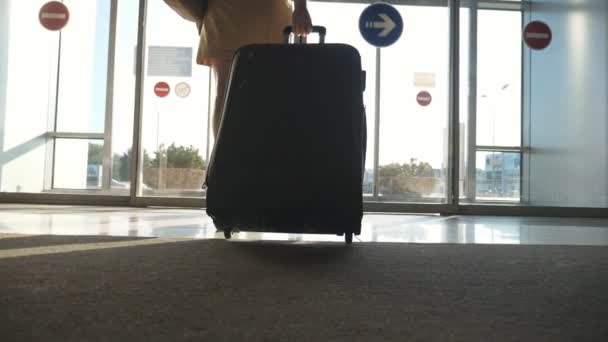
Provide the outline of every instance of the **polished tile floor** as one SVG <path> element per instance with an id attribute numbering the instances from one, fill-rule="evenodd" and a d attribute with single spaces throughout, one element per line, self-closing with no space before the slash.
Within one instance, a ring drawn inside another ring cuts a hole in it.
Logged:
<path id="1" fill-rule="evenodd" d="M 425 216 L 414 215 L 366 214 L 363 220 L 362 233 L 355 237 L 355 242 L 439 243 L 520 244 L 583 245 L 608 245 L 608 219 L 553 218 L 465 216 L 444 217 L 431 215 Z M 223 233 L 217 233 L 212 221 L 203 210 L 178 209 L 53 206 L 18 205 L 0 205 L 0 235 L 5 237 L 15 235 L 89 235 L 154 237 L 174 239 L 223 239 Z M 343 237 L 331 235 L 311 235 L 241 232 L 233 237 L 237 240 L 270 240 L 312 242 L 317 241 L 343 241 Z"/>

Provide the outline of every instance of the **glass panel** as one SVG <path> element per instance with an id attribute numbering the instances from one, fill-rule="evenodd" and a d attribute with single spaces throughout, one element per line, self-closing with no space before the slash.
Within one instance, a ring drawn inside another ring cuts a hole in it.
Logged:
<path id="1" fill-rule="evenodd" d="M 106 103 L 106 91 L 110 13 L 111 0 L 84 1 L 80 0 L 63 0 L 70 11 L 70 17 L 68 25 L 62 30 L 60 62 L 60 74 L 58 102 L 57 132 L 91 132 L 100 133 L 104 131 Z"/>
<path id="2" fill-rule="evenodd" d="M 139 5 L 137 1 L 118 1 L 116 46 L 114 70 L 114 84 L 111 95 L 113 100 L 112 117 L 112 142 L 111 146 L 112 156 L 112 175 L 111 188 L 116 189 L 130 189 L 130 174 L 132 155 L 131 147 L 133 142 L 133 121 L 135 101 L 135 81 L 134 65 L 137 40 L 138 17 Z"/>
<path id="3" fill-rule="evenodd" d="M 460 9 L 460 49 L 459 53 L 460 57 L 459 104 L 459 167 L 458 174 L 459 194 L 461 199 L 467 196 L 467 165 L 470 152 L 467 148 L 469 135 L 471 134 L 469 124 L 471 107 L 469 102 L 472 96 L 471 92 L 470 67 L 472 55 L 470 50 L 472 47 L 470 38 L 471 34 L 470 9 L 465 7 Z M 472 157 L 474 161 L 475 156 L 473 151 Z"/>
<path id="4" fill-rule="evenodd" d="M 488 200 L 507 199 L 511 201 L 518 201 L 521 190 L 517 179 L 517 191 L 508 189 L 489 189 L 488 182 L 496 180 L 496 175 L 486 170 L 484 152 L 476 152 L 476 146 L 521 147 L 522 83 L 521 13 L 510 11 L 497 11 L 481 10 L 477 12 L 477 55 L 471 55 L 470 34 L 470 9 L 465 9 L 461 14 L 461 50 L 460 127 L 461 141 L 459 179 L 462 203 L 473 203 L 477 200 Z M 470 63 L 475 56 L 477 62 L 475 74 L 470 75 Z M 470 81 L 476 81 L 476 93 L 471 93 Z M 521 156 L 519 159 L 518 170 L 521 164 Z"/>
<path id="5" fill-rule="evenodd" d="M 101 189 L 102 184 L 103 170 L 102 164 L 103 158 L 103 142 L 94 140 L 74 139 L 57 139 L 55 144 L 55 163 L 53 189 Z"/>
<path id="6" fill-rule="evenodd" d="M 477 167 L 476 178 L 477 200 L 500 200 L 519 201 L 521 190 L 521 154 L 517 153 L 489 152 L 477 152 Z"/>
<path id="7" fill-rule="evenodd" d="M 527 20 L 540 20 L 548 24 L 553 33 L 552 41 L 546 49 L 537 52 L 525 47 L 526 110 L 524 124 L 524 143 L 529 152 L 524 159 L 524 200 L 527 205 L 539 206 L 608 207 L 608 103 L 607 99 L 608 85 L 608 2 L 604 0 L 578 0 L 575 6 L 556 6 L 554 1 L 542 0 L 536 2 Z"/>
<path id="8" fill-rule="evenodd" d="M 119 1 L 115 74 L 115 82 L 112 93 L 106 95 L 108 60 L 111 0 L 81 1 L 64 1 L 70 11 L 70 20 L 61 33 L 46 30 L 38 23 L 38 12 L 45 1 L 0 1 L 0 191 L 21 192 L 39 192 L 52 189 L 53 171 L 59 172 L 55 177 L 55 187 L 69 189 L 99 188 L 99 184 L 87 183 L 87 143 L 75 140 L 59 140 L 55 148 L 45 133 L 54 131 L 57 118 L 57 130 L 72 133 L 103 133 L 105 128 L 106 97 L 112 96 L 113 114 L 112 148 L 120 158 L 132 145 L 132 127 L 134 103 L 134 48 L 136 44 L 138 3 L 131 1 Z M 77 151 L 73 158 L 69 158 L 70 151 Z M 69 179 L 73 172 L 80 176 Z M 59 113 L 55 116 L 55 100 Z M 124 184 L 119 184 L 115 188 L 125 188 Z M 61 162 L 53 167 L 53 160 Z M 61 34 L 61 51 L 58 45 Z M 36 75 L 35 81 L 28 75 Z M 121 169 L 121 165 L 115 165 L 115 169 Z M 59 153 L 53 157 L 54 149 Z M 75 171 L 70 171 L 72 163 Z M 118 181 L 129 180 L 122 177 Z"/>
<path id="9" fill-rule="evenodd" d="M 314 24 L 325 26 L 327 29 L 326 43 L 343 43 L 352 45 L 358 50 L 361 57 L 362 67 L 366 74 L 366 89 L 364 93 L 364 103 L 366 107 L 367 131 L 366 171 L 364 177 L 363 192 L 368 195 L 372 193 L 374 154 L 375 111 L 376 67 L 376 49 L 363 39 L 358 29 L 358 25 L 360 14 L 368 5 L 362 4 L 334 3 L 313 1 L 309 3 L 309 10 Z M 312 41 L 317 38 L 311 38 Z"/>
<path id="10" fill-rule="evenodd" d="M 521 59 L 521 13 L 512 11 L 495 11 L 479 10 L 478 15 L 478 33 L 477 108 L 477 145 L 490 146 L 521 146 L 521 74 L 522 70 Z"/>
<path id="11" fill-rule="evenodd" d="M 45 30 L 38 21 L 38 13 L 41 7 L 46 1 L 32 0 L 30 1 L 0 1 L 0 190 L 4 192 L 41 192 L 44 188 L 46 151 L 47 140 L 45 134 L 53 120 L 54 106 L 52 106 L 56 81 L 57 50 L 59 37 L 58 33 Z"/>
<path id="12" fill-rule="evenodd" d="M 382 199 L 412 202 L 445 202 L 446 184 L 446 169 L 448 113 L 449 67 L 449 12 L 447 8 L 437 7 L 405 6 L 397 6 L 406 24 L 403 35 L 398 42 L 382 51 L 380 138 L 380 150 L 379 191 Z M 417 101 L 423 91 L 430 95 L 430 104 L 423 105 Z"/>
<path id="13" fill-rule="evenodd" d="M 149 1 L 148 6 L 146 36 L 146 54 L 143 96 L 143 114 L 142 145 L 144 157 L 142 161 L 143 181 L 142 187 L 144 196 L 183 196 L 196 197 L 204 195 L 201 189 L 204 178 L 210 147 L 208 143 L 209 68 L 196 64 L 196 54 L 199 42 L 196 25 L 181 18 L 162 1 Z M 159 81 L 167 84 L 168 94 L 163 97 L 157 96 L 154 90 Z"/>

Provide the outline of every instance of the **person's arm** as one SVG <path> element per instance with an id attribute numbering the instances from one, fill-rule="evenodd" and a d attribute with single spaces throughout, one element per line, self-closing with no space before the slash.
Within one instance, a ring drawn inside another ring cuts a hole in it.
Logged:
<path id="1" fill-rule="evenodd" d="M 305 35 L 309 34 L 312 30 L 312 21 L 309 13 L 307 7 L 307 0 L 294 0 L 294 12 L 292 18 L 292 23 L 294 34 L 299 35 Z"/>

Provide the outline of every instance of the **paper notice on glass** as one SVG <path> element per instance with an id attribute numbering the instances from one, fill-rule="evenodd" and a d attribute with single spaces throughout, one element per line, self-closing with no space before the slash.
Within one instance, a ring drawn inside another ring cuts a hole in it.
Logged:
<path id="1" fill-rule="evenodd" d="M 414 75 L 414 87 L 429 88 L 434 88 L 435 86 L 435 73 L 419 72 L 415 72 Z"/>
<path id="2" fill-rule="evenodd" d="M 192 47 L 178 47 L 156 46 L 150 46 L 148 50 L 148 66 L 147 75 L 150 76 L 173 77 L 192 77 L 193 50 Z"/>

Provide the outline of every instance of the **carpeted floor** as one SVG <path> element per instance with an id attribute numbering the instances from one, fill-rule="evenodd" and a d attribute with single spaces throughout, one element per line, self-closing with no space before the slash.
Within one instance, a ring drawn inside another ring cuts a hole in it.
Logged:
<path id="1" fill-rule="evenodd" d="M 309 244 L 278 242 L 247 242 L 216 240 L 194 240 L 183 242 L 31 256 L 0 258 L 0 341 L 11 341 L 376 341 L 608 341 L 608 247 L 589 247 L 476 245 L 355 244 L 350 247 L 340 243 Z M 41 245 L 24 238 L 10 238 L 0 244 L 0 248 L 27 248 Z M 62 243 L 78 241 L 63 238 Z"/>
<path id="2" fill-rule="evenodd" d="M 149 238 L 127 237 L 99 236 L 67 236 L 49 235 L 27 236 L 21 236 L 17 235 L 4 237 L 0 233 L 0 251 L 13 249 L 30 248 L 42 247 L 59 246 L 71 244 L 78 244 L 101 243 L 114 242 L 137 241 L 151 239 Z"/>

